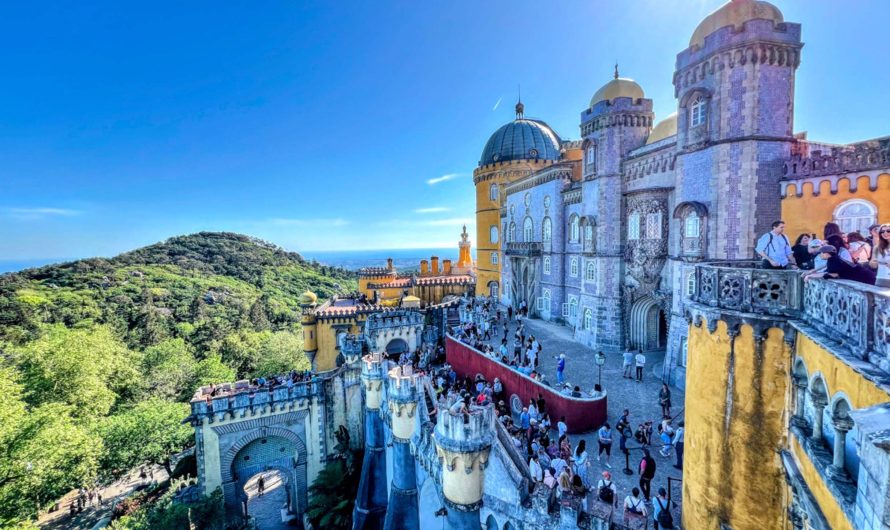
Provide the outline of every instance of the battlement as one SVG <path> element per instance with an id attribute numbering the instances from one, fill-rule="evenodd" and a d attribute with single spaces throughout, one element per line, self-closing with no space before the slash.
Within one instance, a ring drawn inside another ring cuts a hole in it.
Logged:
<path id="1" fill-rule="evenodd" d="M 439 410 L 435 433 L 437 445 L 446 450 L 458 453 L 474 453 L 490 447 L 496 434 L 494 428 L 494 412 L 492 403 L 482 406 L 470 405 L 466 413 L 454 413 L 449 410 Z"/>
<path id="2" fill-rule="evenodd" d="M 788 180 L 806 178 L 815 176 L 836 175 L 854 172 L 860 172 L 890 168 L 890 136 L 877 139 L 859 142 L 845 146 L 830 147 L 830 152 L 824 152 L 820 149 L 811 151 L 810 157 L 795 153 L 784 165 L 784 178 Z"/>
<path id="3" fill-rule="evenodd" d="M 365 325 L 366 332 L 372 331 L 385 328 L 391 328 L 395 326 L 414 326 L 423 324 L 423 317 L 420 312 L 415 310 L 401 309 L 395 309 L 389 312 L 384 312 L 372 315 L 366 320 Z"/>
<path id="4" fill-rule="evenodd" d="M 677 66 L 678 70 L 697 62 L 714 53 L 755 42 L 762 42 L 772 44 L 788 44 L 801 46 L 801 24 L 786 22 L 776 23 L 767 19 L 754 19 L 743 22 L 741 29 L 730 25 L 720 28 L 705 36 L 702 43 L 690 43 L 690 46 L 677 55 Z"/>
<path id="5" fill-rule="evenodd" d="M 228 417 L 241 417 L 248 414 L 253 415 L 268 411 L 282 410 L 323 393 L 323 386 L 320 381 L 315 380 L 293 384 L 291 387 L 280 385 L 273 388 L 250 385 L 248 381 L 241 381 L 214 386 L 202 386 L 190 401 L 192 422 L 200 423 L 204 418 L 209 418 L 211 422 L 224 420 Z"/>
<path id="6" fill-rule="evenodd" d="M 385 359 L 382 353 L 370 353 L 362 357 L 361 372 L 362 378 L 368 380 L 383 380 L 385 377 Z"/>
<path id="7" fill-rule="evenodd" d="M 413 370 L 410 365 L 398 365 L 389 370 L 388 375 L 388 383 L 387 399 L 398 402 L 412 402 L 417 401 L 420 382 L 422 374 Z"/>

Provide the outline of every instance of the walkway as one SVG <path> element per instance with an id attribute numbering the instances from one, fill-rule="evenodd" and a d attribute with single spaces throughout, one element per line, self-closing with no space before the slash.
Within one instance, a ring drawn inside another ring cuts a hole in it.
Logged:
<path id="1" fill-rule="evenodd" d="M 255 518 L 258 530 L 274 530 L 290 528 L 282 519 L 282 508 L 286 509 L 287 493 L 279 473 L 267 473 L 265 477 L 265 490 L 263 495 L 259 496 L 256 484 L 259 475 L 250 479 L 245 487 L 248 497 L 248 514 Z"/>
<path id="2" fill-rule="evenodd" d="M 591 461 L 589 476 L 594 488 L 603 471 L 610 470 L 618 491 L 619 507 L 632 488 L 639 485 L 638 465 L 643 455 L 641 446 L 633 439 L 629 440 L 631 476 L 624 474 L 625 459 L 619 450 L 618 436 L 614 428 L 623 410 L 628 408 L 633 429 L 646 420 L 653 420 L 654 429 L 661 418 L 661 408 L 658 402 L 658 395 L 661 388 L 664 352 L 646 353 L 647 361 L 643 384 L 623 377 L 623 359 L 620 353 L 606 354 L 606 362 L 602 369 L 602 385 L 608 396 L 608 421 L 613 429 L 613 453 L 610 461 L 611 469 L 596 461 L 597 443 L 596 432 L 569 436 L 574 448 L 583 437 L 586 441 Z M 578 386 L 589 392 L 598 381 L 598 369 L 594 358 L 595 352 L 573 340 L 571 328 L 535 319 L 524 319 L 526 335 L 534 335 L 543 346 L 539 359 L 539 367 L 549 382 L 556 384 L 556 356 L 566 353 L 566 382 Z M 673 467 L 676 462 L 674 456 L 664 457 L 659 454 L 661 443 L 655 430 L 650 451 L 657 464 L 655 477 L 651 485 L 653 498 L 660 487 L 668 488 L 667 477 L 682 479 L 682 471 Z M 674 429 L 682 419 L 683 391 L 671 386 L 673 423 Z M 672 480 L 672 500 L 680 504 L 681 486 Z M 515 321 L 510 324 L 509 344 L 516 329 Z M 490 342 L 497 348 L 503 335 L 502 330 L 500 336 Z M 551 418 L 555 426 L 559 418 Z M 651 517 L 651 503 L 648 508 Z"/>

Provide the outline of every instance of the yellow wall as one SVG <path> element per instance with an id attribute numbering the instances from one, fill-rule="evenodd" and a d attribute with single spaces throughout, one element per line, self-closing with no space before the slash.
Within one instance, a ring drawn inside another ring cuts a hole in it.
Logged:
<path id="1" fill-rule="evenodd" d="M 318 349 L 315 360 L 317 369 L 320 372 L 331 370 L 337 368 L 336 359 L 339 353 L 337 346 L 336 330 L 332 326 L 332 322 L 328 320 L 320 320 L 316 324 Z M 353 321 L 346 332 L 354 334 L 361 333 L 365 317 L 361 316 L 358 321 Z"/>
<path id="2" fill-rule="evenodd" d="M 877 191 L 870 191 L 869 176 L 857 176 L 858 186 L 856 192 L 850 192 L 850 180 L 845 177 L 839 180 L 837 194 L 830 193 L 830 183 L 827 179 L 819 184 L 819 196 L 813 196 L 814 188 L 812 183 L 797 183 L 788 187 L 786 196 L 782 201 L 782 219 L 786 224 L 786 233 L 793 244 L 798 235 L 805 232 L 815 233 L 821 238 L 824 225 L 833 219 L 835 208 L 841 203 L 849 199 L 863 199 L 872 202 L 878 209 L 878 222 L 890 222 L 890 174 L 883 174 L 878 177 Z M 802 187 L 803 193 L 801 197 L 797 197 L 798 185 Z"/>
<path id="3" fill-rule="evenodd" d="M 783 529 L 785 522 L 785 480 L 778 451 L 785 446 L 785 409 L 790 367 L 790 355 L 781 330 L 771 328 L 758 354 L 751 326 L 743 326 L 735 340 L 732 360 L 730 354 L 731 342 L 725 322 L 719 321 L 712 335 L 704 322 L 700 327 L 690 326 L 686 392 L 686 459 L 684 463 L 683 498 L 683 524 L 685 528 L 700 530 L 719 529 L 722 522 L 737 530 Z"/>

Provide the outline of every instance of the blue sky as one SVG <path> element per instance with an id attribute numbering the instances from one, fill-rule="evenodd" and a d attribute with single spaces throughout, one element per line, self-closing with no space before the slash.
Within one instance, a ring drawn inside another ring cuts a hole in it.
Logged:
<path id="1" fill-rule="evenodd" d="M 179 234 L 203 230 L 229 230 L 259 236 L 293 250 L 435 247 L 455 245 L 462 222 L 473 222 L 474 200 L 471 175 L 488 135 L 511 118 L 520 82 L 527 115 L 547 120 L 562 137 L 578 138 L 579 115 L 597 88 L 609 79 L 616 59 L 623 76 L 635 78 L 654 101 L 658 118 L 675 108 L 671 83 L 674 61 L 700 20 L 723 2 L 716 0 L 646 0 L 551 2 L 507 0 L 431 2 L 20 2 L 7 5 L 0 23 L 0 64 L 5 74 L 0 97 L 0 260 L 82 257 L 113 254 Z M 797 80 L 796 129 L 825 142 L 846 142 L 890 134 L 885 29 L 890 3 L 880 0 L 834 1 L 776 0 L 787 20 L 802 23 L 805 46 Z"/>

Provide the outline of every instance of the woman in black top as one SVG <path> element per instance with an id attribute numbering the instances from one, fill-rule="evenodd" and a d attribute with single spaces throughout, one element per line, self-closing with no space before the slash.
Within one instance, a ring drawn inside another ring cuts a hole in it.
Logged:
<path id="1" fill-rule="evenodd" d="M 797 239 L 792 248 L 792 252 L 796 263 L 801 270 L 808 270 L 813 268 L 813 264 L 812 257 L 809 252 L 808 245 L 811 240 L 811 235 L 803 232 Z"/>
<path id="2" fill-rule="evenodd" d="M 825 245 L 820 250 L 821 257 L 826 260 L 826 271 L 823 277 L 825 279 L 841 279 L 854 281 L 872 285 L 875 283 L 876 274 L 872 269 L 856 264 L 852 265 L 838 256 L 837 252 L 837 248 L 831 245 Z M 813 277 L 807 277 L 807 281 Z"/>

